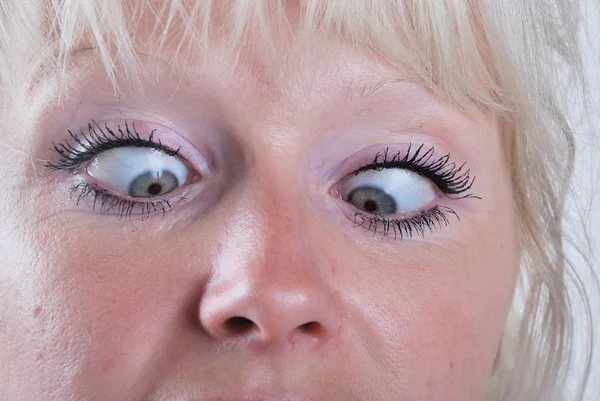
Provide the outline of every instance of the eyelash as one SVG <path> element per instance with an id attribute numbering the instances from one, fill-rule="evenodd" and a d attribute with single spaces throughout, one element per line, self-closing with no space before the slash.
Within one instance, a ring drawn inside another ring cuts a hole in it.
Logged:
<path id="1" fill-rule="evenodd" d="M 356 226 L 366 228 L 366 231 L 371 231 L 375 237 L 380 227 L 382 231 L 382 237 L 393 236 L 393 240 L 411 239 L 415 234 L 424 237 L 427 231 L 432 232 L 436 229 L 440 229 L 451 225 L 447 215 L 453 215 L 460 221 L 460 217 L 451 207 L 438 205 L 431 209 L 422 211 L 415 215 L 406 218 L 388 219 L 379 215 L 371 215 L 360 212 L 356 213 L 354 217 Z"/>
<path id="2" fill-rule="evenodd" d="M 94 210 L 99 206 L 100 213 L 106 214 L 114 210 L 118 220 L 130 219 L 133 214 L 141 216 L 141 220 L 146 220 L 152 213 L 157 212 L 162 213 L 163 216 L 172 209 L 170 201 L 165 199 L 150 201 L 140 201 L 125 199 L 111 194 L 107 191 L 90 184 L 84 182 L 76 184 L 71 190 L 69 195 L 76 200 L 76 205 L 78 205 L 83 201 L 87 201 L 90 207 Z"/>
<path id="3" fill-rule="evenodd" d="M 169 156 L 179 156 L 180 149 L 175 150 L 162 144 L 160 140 L 155 140 L 154 136 L 155 130 L 152 131 L 147 139 L 141 137 L 135 128 L 135 123 L 129 124 L 125 122 L 125 130 L 121 129 L 121 124 L 117 126 L 118 133 L 110 129 L 106 123 L 103 129 L 94 121 L 88 125 L 88 131 L 86 135 L 80 128 L 80 135 L 75 134 L 69 130 L 68 132 L 73 141 L 81 148 L 79 149 L 72 145 L 68 140 L 63 144 L 58 145 L 54 142 L 52 150 L 60 155 L 61 160 L 56 164 L 50 162 L 46 163 L 46 167 L 58 170 L 72 170 L 80 166 L 102 152 L 115 148 L 124 147 L 152 148 L 163 152 Z"/>
<path id="4" fill-rule="evenodd" d="M 71 131 L 68 132 L 72 140 L 78 147 L 74 146 L 70 141 L 58 145 L 54 142 L 51 150 L 58 154 L 61 158 L 58 163 L 46 162 L 45 167 L 57 170 L 72 171 L 102 152 L 115 148 L 124 147 L 151 148 L 161 151 L 170 156 L 179 156 L 180 149 L 175 150 L 162 144 L 160 140 L 154 138 L 155 129 L 151 132 L 147 138 L 142 138 L 137 131 L 133 122 L 130 126 L 126 121 L 124 131 L 119 124 L 116 132 L 105 124 L 104 129 L 94 121 L 87 126 L 87 134 L 80 128 L 80 135 L 75 134 Z M 143 221 L 156 211 L 164 215 L 172 209 L 170 201 L 166 199 L 147 201 L 139 201 L 120 197 L 112 194 L 108 191 L 95 185 L 84 182 L 80 182 L 70 189 L 70 197 L 75 199 L 77 205 L 86 200 L 93 211 L 99 208 L 100 212 L 104 214 L 114 212 L 118 219 L 130 219 L 133 214 L 140 216 Z"/>
<path id="5" fill-rule="evenodd" d="M 470 190 L 474 183 L 476 177 L 471 177 L 469 169 L 464 170 L 466 162 L 459 166 L 450 161 L 450 153 L 435 159 L 435 148 L 432 147 L 423 152 L 424 144 L 420 145 L 412 155 L 411 154 L 413 147 L 410 143 L 406 154 L 402 157 L 403 152 L 400 151 L 390 156 L 389 148 L 385 148 L 383 152 L 377 153 L 371 163 L 364 166 L 353 172 L 352 175 L 356 176 L 365 171 L 374 170 L 378 171 L 395 168 L 408 170 L 416 173 L 430 180 L 448 197 L 455 200 L 469 198 L 480 198 L 470 193 L 461 196 L 451 197 L 453 195 L 460 195 Z"/>
<path id="6" fill-rule="evenodd" d="M 450 160 L 450 153 L 434 160 L 434 146 L 423 152 L 424 145 L 420 145 L 413 153 L 411 143 L 405 155 L 400 152 L 390 155 L 389 148 L 377 154 L 370 163 L 358 169 L 351 174 L 355 176 L 369 170 L 380 171 L 384 169 L 395 168 L 407 169 L 428 178 L 448 197 L 452 199 L 480 198 L 469 192 L 476 178 L 470 176 L 470 170 L 463 170 L 465 164 L 458 166 Z M 179 149 L 175 150 L 162 144 L 160 140 L 154 140 L 154 129 L 147 139 L 141 137 L 135 128 L 135 124 L 125 123 L 125 130 L 118 124 L 116 132 L 104 124 L 104 129 L 94 121 L 87 126 L 87 134 L 80 128 L 80 136 L 68 131 L 72 140 L 78 147 L 72 145 L 70 141 L 58 145 L 53 143 L 52 150 L 62 158 L 58 163 L 46 162 L 46 167 L 57 170 L 72 171 L 102 152 L 119 147 L 128 147 L 151 148 L 161 151 L 170 156 L 179 156 Z M 405 218 L 388 219 L 382 216 L 359 212 L 355 214 L 355 224 L 376 234 L 380 228 L 384 237 L 393 235 L 394 239 L 411 238 L 415 235 L 425 236 L 426 231 L 430 231 L 450 225 L 448 215 L 453 215 L 460 220 L 458 214 L 448 206 L 436 206 L 431 209 L 422 211 L 412 216 Z M 115 212 L 118 219 L 129 219 L 133 214 L 140 215 L 143 221 L 156 211 L 165 215 L 172 207 L 168 199 L 148 201 L 140 201 L 122 198 L 92 184 L 80 182 L 71 189 L 70 194 L 78 206 L 82 201 L 86 201 L 94 211 L 98 207 L 101 213 Z"/>
<path id="7" fill-rule="evenodd" d="M 450 153 L 434 159 L 435 150 L 433 146 L 424 152 L 424 144 L 412 151 L 413 147 L 410 143 L 406 153 L 400 151 L 392 155 L 387 147 L 382 152 L 377 153 L 371 163 L 367 164 L 353 172 L 350 176 L 355 176 L 370 170 L 380 171 L 384 169 L 396 168 L 412 171 L 432 181 L 445 196 L 452 200 L 469 199 L 482 199 L 470 192 L 476 177 L 471 177 L 470 170 L 464 170 L 466 162 L 459 166 L 450 161 Z M 449 214 L 460 220 L 459 215 L 450 207 L 437 205 L 430 209 L 421 211 L 410 217 L 390 219 L 379 215 L 358 212 L 354 214 L 355 225 L 362 227 L 376 235 L 380 229 L 383 237 L 393 236 L 393 239 L 409 239 L 416 235 L 423 237 L 427 233 L 450 225 Z"/>

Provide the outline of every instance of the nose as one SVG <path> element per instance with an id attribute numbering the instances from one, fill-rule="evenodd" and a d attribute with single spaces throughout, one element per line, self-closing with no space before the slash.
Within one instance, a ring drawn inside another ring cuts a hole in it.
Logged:
<path id="1" fill-rule="evenodd" d="M 200 320 L 203 327 L 214 339 L 222 340 L 247 338 L 267 343 L 316 344 L 325 342 L 334 335 L 339 326 L 338 320 L 329 308 L 330 302 L 326 293 L 309 288 L 308 284 L 289 281 L 287 285 L 276 279 L 272 282 L 250 280 L 246 277 L 236 283 L 221 284 L 216 288 L 212 288 L 205 294 L 200 310 Z"/>
<path id="2" fill-rule="evenodd" d="M 276 228 L 265 229 L 265 224 L 253 222 L 246 216 L 245 223 L 228 232 L 215 263 L 215 276 L 206 287 L 200 302 L 199 317 L 201 326 L 213 339 L 221 341 L 246 339 L 265 344 L 286 344 L 295 346 L 317 347 L 326 343 L 334 337 L 341 327 L 341 318 L 333 290 L 327 283 L 316 263 L 312 261 L 310 247 L 307 243 L 308 238 L 297 230 L 290 232 L 288 224 L 274 226 L 286 228 L 285 234 Z"/>

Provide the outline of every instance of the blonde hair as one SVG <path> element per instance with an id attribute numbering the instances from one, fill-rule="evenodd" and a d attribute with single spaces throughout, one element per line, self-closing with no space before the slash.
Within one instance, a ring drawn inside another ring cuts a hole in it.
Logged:
<path id="1" fill-rule="evenodd" d="M 587 319 L 591 316 L 583 288 L 564 252 L 563 211 L 574 160 L 573 134 L 564 107 L 569 95 L 580 93 L 584 85 L 577 39 L 580 9 L 577 0 L 438 0 L 305 0 L 298 3 L 299 22 L 293 27 L 287 18 L 284 1 L 203 0 L 135 1 L 126 9 L 121 0 L 49 0 L 41 3 L 18 0 L 3 0 L 0 4 L 0 80 L 3 117 L 9 118 L 11 109 L 20 108 L 37 81 L 67 69 L 72 52 L 88 37 L 116 88 L 120 76 L 136 81 L 138 65 L 134 45 L 140 17 L 145 12 L 155 16 L 157 22 L 151 35 L 159 53 L 166 42 L 178 41 L 178 52 L 185 53 L 191 49 L 206 50 L 209 36 L 221 28 L 227 29 L 230 50 L 239 49 L 248 39 L 260 43 L 268 56 L 277 44 L 275 39 L 281 30 L 293 30 L 298 40 L 326 37 L 347 41 L 376 53 L 394 64 L 415 73 L 422 83 L 458 106 L 474 105 L 496 113 L 504 123 L 504 130 L 509 143 L 515 208 L 520 219 L 522 263 L 513 307 L 506 326 L 505 338 L 495 374 L 490 383 L 489 401 L 581 399 L 591 361 L 584 361 L 581 383 L 569 394 L 564 394 L 566 375 L 570 368 L 573 328 L 572 303 L 578 300 L 586 305 Z M 214 14 L 220 14 L 217 27 Z"/>

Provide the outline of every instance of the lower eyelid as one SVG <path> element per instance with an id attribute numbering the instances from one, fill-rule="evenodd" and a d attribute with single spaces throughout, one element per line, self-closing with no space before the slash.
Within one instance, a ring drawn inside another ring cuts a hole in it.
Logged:
<path id="1" fill-rule="evenodd" d="M 443 228 L 452 224 L 452 220 L 457 221 L 461 219 L 454 209 L 449 206 L 442 204 L 439 190 L 436 191 L 437 196 L 434 200 L 416 211 L 404 214 L 398 214 L 387 216 L 380 216 L 368 213 L 359 209 L 345 200 L 334 186 L 329 192 L 337 206 L 338 211 L 342 213 L 349 223 L 355 227 L 360 227 L 376 235 L 383 234 L 384 237 L 390 236 L 393 239 L 409 239 L 406 232 L 401 231 L 406 226 L 408 230 L 420 235 L 420 227 L 425 229 L 424 236 L 438 232 Z M 418 227 L 413 227 L 416 219 L 427 216 L 429 212 L 432 225 L 430 229 L 425 221 Z M 407 224 L 412 224 L 409 229 Z M 376 220 L 375 225 L 372 224 Z"/>
<path id="2" fill-rule="evenodd" d="M 389 219 L 382 217 L 360 213 L 355 218 L 355 224 L 368 230 L 376 234 L 380 232 L 383 237 L 391 237 L 396 240 L 412 239 L 416 236 L 423 237 L 437 232 L 451 224 L 450 217 L 454 216 L 458 219 L 460 219 L 454 210 L 446 206 L 435 205 L 432 209 L 424 210 L 410 217 L 398 219 Z"/>
<path id="3" fill-rule="evenodd" d="M 70 197 L 75 200 L 76 206 L 80 206 L 88 208 L 92 211 L 102 215 L 113 215 L 118 218 L 141 217 L 145 219 L 155 212 L 163 215 L 171 211 L 176 207 L 180 206 L 195 196 L 195 193 L 190 194 L 191 188 L 181 187 L 165 195 L 151 198 L 134 198 L 117 194 L 93 182 L 87 182 L 83 179 L 74 184 L 70 190 Z"/>

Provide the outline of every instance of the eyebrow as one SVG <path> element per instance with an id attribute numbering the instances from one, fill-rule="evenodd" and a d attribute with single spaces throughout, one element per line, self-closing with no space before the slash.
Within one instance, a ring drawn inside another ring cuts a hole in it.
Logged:
<path id="1" fill-rule="evenodd" d="M 395 93 L 397 93 L 402 84 L 412 86 L 408 91 L 400 89 L 400 93 L 414 93 L 415 89 L 415 84 L 421 86 L 420 82 L 414 78 L 391 76 L 387 77 L 383 76 L 374 76 L 367 78 L 362 77 L 358 78 L 350 78 L 347 84 L 341 88 L 340 92 L 343 99 L 350 103 L 357 104 L 370 101 L 378 95 L 390 89 Z M 167 59 L 142 52 L 136 49 L 133 49 L 136 56 L 140 57 L 140 62 L 143 64 L 145 60 L 153 59 L 168 71 L 169 75 L 179 81 L 179 85 L 183 84 L 188 85 L 195 80 L 187 73 L 185 65 L 181 64 L 177 58 Z M 70 56 L 73 60 L 81 58 L 94 57 L 98 57 L 96 46 L 85 46 L 71 52 Z"/>
<path id="2" fill-rule="evenodd" d="M 369 100 L 388 87 L 400 83 L 414 83 L 414 81 L 403 78 L 388 78 L 384 79 L 375 79 L 365 82 L 364 80 L 358 81 L 351 81 L 345 91 L 344 98 L 350 102 L 355 102 L 359 103 L 363 101 Z"/>
<path id="3" fill-rule="evenodd" d="M 187 73 L 185 68 L 178 64 L 178 59 L 176 58 L 167 59 L 162 57 L 154 57 L 154 55 L 142 52 L 134 48 L 133 50 L 139 61 L 140 56 L 144 59 L 148 60 L 152 59 L 168 70 L 170 75 L 177 78 L 182 82 L 189 84 L 192 80 L 190 76 Z M 94 46 L 86 46 L 73 50 L 69 55 L 69 59 L 74 60 L 89 57 L 99 57 L 98 52 L 98 48 Z"/>

